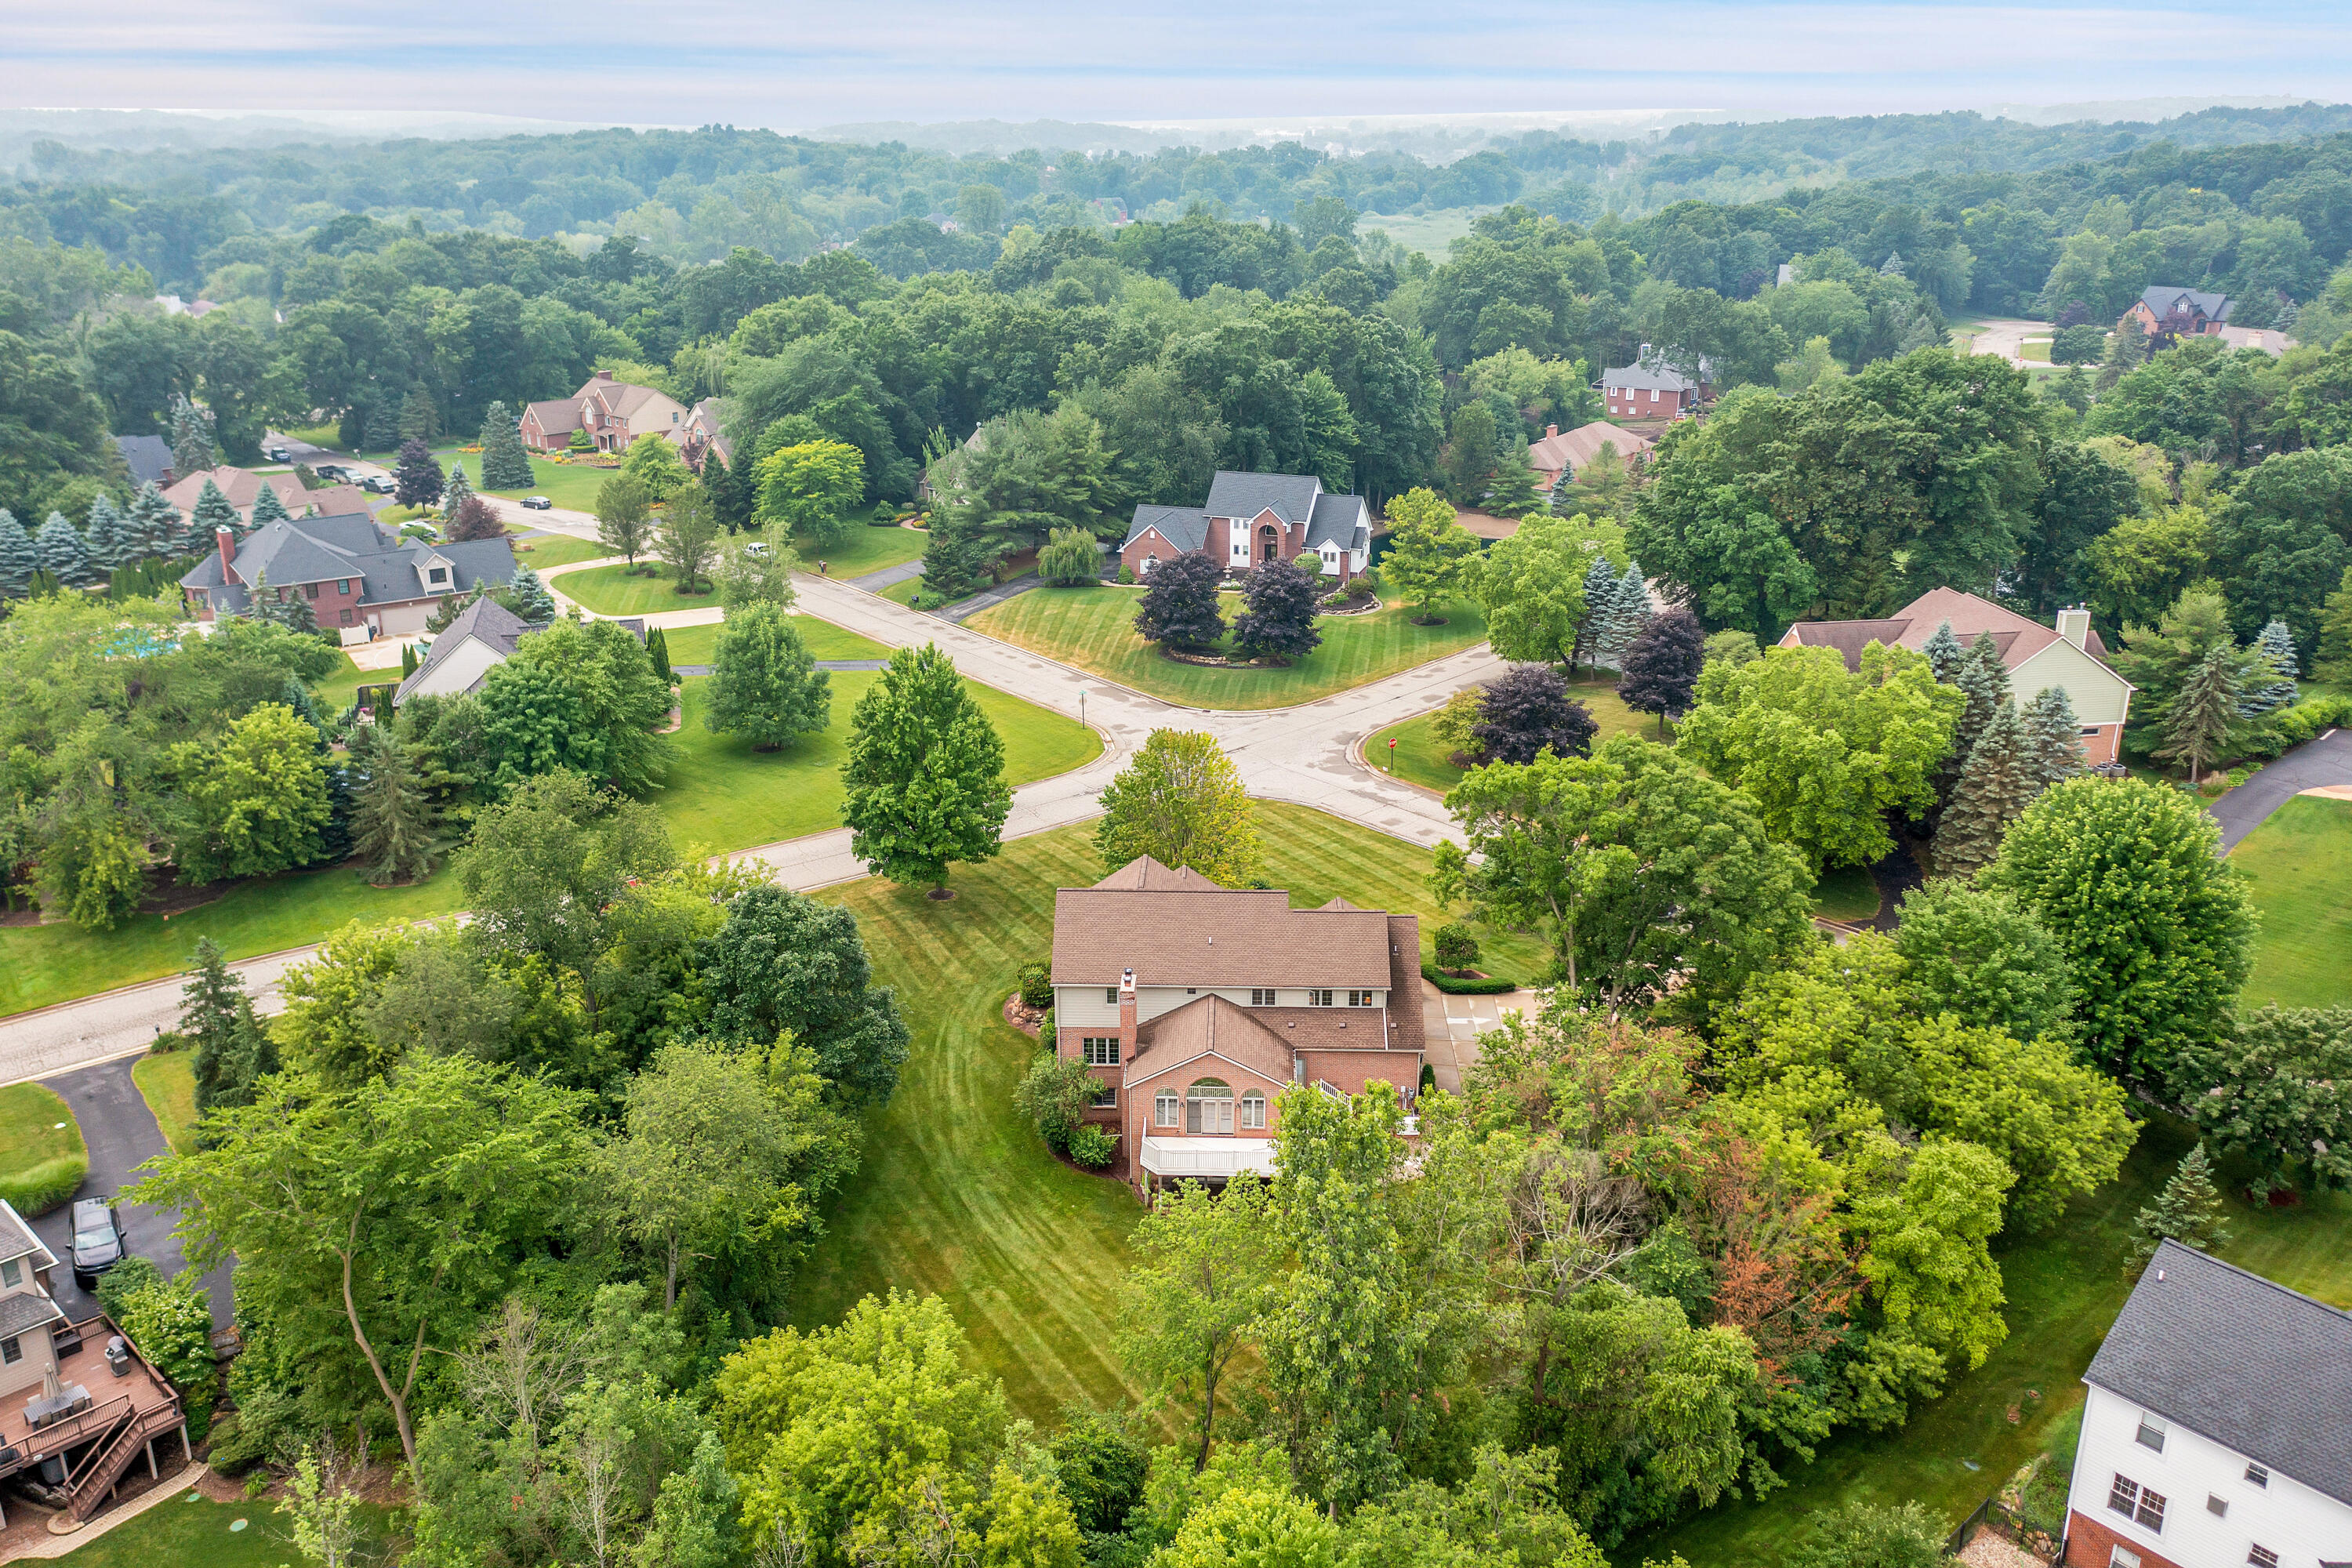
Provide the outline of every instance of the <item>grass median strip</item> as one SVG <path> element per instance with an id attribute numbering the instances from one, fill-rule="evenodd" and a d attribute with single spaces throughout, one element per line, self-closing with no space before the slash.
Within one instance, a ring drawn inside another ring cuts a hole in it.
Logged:
<path id="1" fill-rule="evenodd" d="M 194 1052 L 184 1049 L 163 1054 L 151 1054 L 138 1058 L 132 1068 L 133 1081 L 150 1109 L 168 1146 L 175 1152 L 189 1152 L 193 1147 L 192 1131 L 197 1118 L 194 1103 Z"/>
<path id="2" fill-rule="evenodd" d="M 22 1083 L 0 1089 L 0 1196 L 28 1218 L 58 1207 L 78 1190 L 89 1168 L 88 1153 L 76 1120 L 63 1098 L 38 1084 Z"/>
<path id="3" fill-rule="evenodd" d="M 2233 850 L 2229 860 L 2247 875 L 2252 902 L 2261 914 L 2254 966 L 2242 995 L 2252 1005 L 2273 1002 L 2287 1007 L 2343 1005 L 2347 973 L 2352 973 L 2352 802 L 2299 795 L 2289 800 Z"/>

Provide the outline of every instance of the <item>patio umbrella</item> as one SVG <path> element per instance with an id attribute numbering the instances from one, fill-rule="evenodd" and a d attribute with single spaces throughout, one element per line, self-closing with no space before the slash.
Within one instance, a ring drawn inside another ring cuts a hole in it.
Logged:
<path id="1" fill-rule="evenodd" d="M 42 1396 L 47 1399 L 57 1399 L 63 1395 L 63 1385 L 56 1365 L 53 1361 L 46 1371 L 42 1384 Z"/>

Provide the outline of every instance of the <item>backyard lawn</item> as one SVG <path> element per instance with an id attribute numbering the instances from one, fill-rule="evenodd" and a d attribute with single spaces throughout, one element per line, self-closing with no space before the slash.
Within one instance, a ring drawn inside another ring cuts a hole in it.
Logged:
<path id="1" fill-rule="evenodd" d="M 2253 1005 L 2273 1002 L 2286 1007 L 2333 1007 L 2352 1005 L 2352 802 L 2299 795 L 2291 799 L 2234 849 L 2229 860 L 2247 875 L 2252 901 L 2262 915 L 2253 968 L 2243 994 Z"/>
<path id="2" fill-rule="evenodd" d="M 37 1083 L 21 1083 L 0 1089 L 0 1195 L 28 1218 L 48 1211 L 69 1197 L 88 1170 L 87 1151 L 76 1120 L 63 1098 Z"/>
<path id="3" fill-rule="evenodd" d="M 534 479 L 530 487 L 482 491 L 486 494 L 514 500 L 527 495 L 544 494 L 557 508 L 593 512 L 598 488 L 620 470 L 581 464 L 557 463 L 535 454 L 529 454 Z M 445 472 L 453 460 L 463 460 L 469 481 L 479 481 L 481 458 L 478 453 L 459 454 L 455 447 L 438 449 L 436 456 Z"/>
<path id="4" fill-rule="evenodd" d="M 1996 1249 L 2004 1272 L 2009 1336 L 1979 1370 L 1956 1377 L 1942 1398 L 1917 1407 L 1906 1426 L 1885 1432 L 1846 1430 L 1822 1447 L 1814 1463 L 1784 1472 L 1791 1484 L 1761 1501 L 1720 1507 L 1674 1529 L 1626 1542 L 1612 1557 L 1623 1565 L 1679 1552 L 1693 1568 L 1721 1568 L 1780 1562 L 1811 1537 L 1810 1511 L 1850 1501 L 1896 1503 L 1916 1499 L 1954 1525 L 2050 1441 L 2082 1399 L 2081 1374 L 2130 1290 L 2121 1273 L 2137 1210 L 2150 1202 L 2190 1142 L 2181 1126 L 2161 1117 L 2147 1124 L 2118 1183 L 2072 1206 L 2055 1232 Z M 2221 1257 L 2339 1306 L 2352 1305 L 2352 1250 L 2343 1247 L 2352 1198 L 2333 1194 L 2294 1208 L 2253 1210 L 2232 1197 L 2228 1220 L 2234 1237 Z"/>
<path id="5" fill-rule="evenodd" d="M 821 660 L 888 658 L 891 650 L 859 635 L 809 615 L 795 616 L 794 626 L 811 655 Z M 713 624 L 668 629 L 664 633 L 672 665 L 707 665 L 713 659 L 720 625 Z"/>
<path id="6" fill-rule="evenodd" d="M 1385 766 L 1390 756 L 1389 741 L 1395 739 L 1394 775 L 1406 781 L 1440 793 L 1447 792 L 1463 777 L 1463 771 L 1451 763 L 1444 750 L 1429 734 L 1433 715 L 1424 714 L 1376 732 L 1364 742 L 1364 755 L 1375 767 Z M 1633 710 L 1618 697 L 1612 681 L 1593 678 L 1570 682 L 1570 695 L 1586 705 L 1598 725 L 1595 744 L 1627 732 L 1654 740 L 1658 737 L 1657 717 Z"/>
<path id="7" fill-rule="evenodd" d="M 635 573 L 625 563 L 567 573 L 552 580 L 551 589 L 603 616 L 635 616 L 713 606 L 720 602 L 715 586 L 699 594 L 684 595 L 675 592 L 669 568 L 643 555 Z"/>
<path id="8" fill-rule="evenodd" d="M 362 671 L 352 660 L 348 654 L 338 652 L 338 667 L 329 677 L 310 689 L 321 710 L 331 721 L 352 705 L 358 686 L 369 681 L 399 680 L 398 666 L 388 670 Z"/>
<path id="9" fill-rule="evenodd" d="M 685 681 L 683 727 L 673 735 L 672 784 L 649 798 L 664 816 L 680 849 L 698 845 L 708 854 L 730 851 L 838 828 L 844 791 L 839 778 L 853 710 L 858 698 L 881 677 L 877 672 L 832 673 L 831 724 L 826 731 L 773 752 L 757 753 L 746 740 L 711 733 L 703 724 L 707 677 Z M 1005 743 L 1007 778 L 1014 786 L 1081 767 L 1100 753 L 1100 738 L 1079 723 L 973 682 L 971 689 Z M 684 661 L 673 647 L 673 662 Z"/>
<path id="10" fill-rule="evenodd" d="M 194 1052 L 184 1050 L 143 1056 L 134 1063 L 132 1070 L 135 1084 L 151 1110 L 167 1144 L 176 1152 L 189 1152 L 189 1134 L 198 1118 L 194 1106 Z"/>
<path id="11" fill-rule="evenodd" d="M 1447 625 L 1427 628 L 1411 624 L 1416 610 L 1400 605 L 1360 616 L 1319 618 L 1322 645 L 1294 667 L 1234 668 L 1181 663 L 1163 657 L 1134 633 L 1132 624 L 1141 588 L 1107 584 L 1072 588 L 1046 588 L 1022 595 L 971 618 L 971 627 L 1178 704 L 1213 709 L 1256 710 L 1306 703 L 1463 649 L 1485 639 L 1486 628 L 1479 608 L 1465 601 L 1444 607 Z M 1228 622 L 1242 608 L 1239 595 L 1224 595 Z"/>
<path id="12" fill-rule="evenodd" d="M 1814 914 L 1829 920 L 1846 922 L 1864 922 L 1877 915 L 1882 902 L 1880 891 L 1867 867 L 1833 867 L 1822 872 L 1814 890 Z"/>
<path id="13" fill-rule="evenodd" d="M 287 1563 L 310 1561 L 296 1548 L 291 1523 L 270 1500 L 216 1502 L 186 1489 L 103 1534 L 89 1540 L 58 1559 L 79 1568 L 153 1568 L 160 1563 L 180 1568 L 279 1568 Z M 383 1563 L 405 1543 L 405 1536 L 395 1536 L 391 1510 L 362 1502 L 357 1511 L 365 1531 L 358 1563 Z"/>
<path id="14" fill-rule="evenodd" d="M 543 574 L 551 567 L 600 558 L 613 552 L 599 542 L 567 535 L 549 534 L 527 540 L 511 540 L 519 561 Z"/>
<path id="15" fill-rule="evenodd" d="M 915 1040 L 894 1100 L 871 1123 L 865 1172 L 835 1203 L 824 1237 L 801 1276 L 793 1322 L 805 1329 L 835 1321 L 860 1297 L 897 1288 L 941 1295 L 971 1338 L 981 1362 L 1003 1380 L 1016 1414 L 1050 1421 L 1066 1402 L 1123 1403 L 1138 1394 L 1116 1355 L 1116 1293 L 1129 1261 L 1126 1237 L 1141 1211 L 1122 1184 L 1062 1165 L 1012 1109 L 1011 1093 L 1039 1047 L 1001 1020 L 1020 966 L 1049 951 L 1055 889 L 1095 883 L 1104 873 L 1085 824 L 1013 841 L 992 861 L 954 868 L 950 902 L 872 878 L 819 893 L 856 914 L 880 978 L 897 988 Z M 1341 895 L 1360 905 L 1423 914 L 1424 944 L 1435 913 L 1423 881 L 1432 865 L 1429 852 L 1301 807 L 1260 803 L 1270 881 L 1309 908 Z M 1533 950 L 1509 939 L 1492 944 L 1504 962 L 1534 965 Z"/>

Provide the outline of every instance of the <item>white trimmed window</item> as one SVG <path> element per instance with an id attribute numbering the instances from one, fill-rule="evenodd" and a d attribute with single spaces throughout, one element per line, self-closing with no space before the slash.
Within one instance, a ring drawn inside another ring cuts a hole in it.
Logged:
<path id="1" fill-rule="evenodd" d="M 1272 1006 L 1276 1005 L 1276 991 L 1272 988 L 1253 988 L 1250 994 L 1252 1006 Z"/>
<path id="2" fill-rule="evenodd" d="M 1089 1066 L 1115 1066 L 1119 1064 L 1119 1037 L 1082 1037 L 1081 1045 L 1084 1062 Z"/>
<path id="3" fill-rule="evenodd" d="M 1252 1091 L 1244 1095 L 1240 1101 L 1240 1126 L 1246 1130 L 1264 1130 L 1265 1126 L 1266 1101 L 1264 1095 Z"/>
<path id="4" fill-rule="evenodd" d="M 2140 1419 L 2136 1435 L 2136 1441 L 2142 1446 L 2160 1454 L 2164 1449 L 2168 1428 L 2162 1421 L 2144 1415 Z"/>
<path id="5" fill-rule="evenodd" d="M 1348 994 L 1347 1006 L 1355 1007 L 1367 1007 L 1376 1005 L 1378 993 L 1368 990 L 1349 990 Z"/>
<path id="6" fill-rule="evenodd" d="M 1189 1086 L 1185 1092 L 1185 1131 L 1190 1133 L 1230 1134 L 1234 1129 L 1234 1095 L 1231 1087 L 1217 1079 L 1204 1079 Z"/>
<path id="7" fill-rule="evenodd" d="M 1119 989 L 1116 986 L 1107 986 L 1104 993 L 1106 1005 L 1116 1005 L 1119 1003 Z"/>
<path id="8" fill-rule="evenodd" d="M 22 1263 L 14 1258 L 0 1263 L 0 1284 L 12 1289 L 21 1284 L 23 1277 Z"/>
<path id="9" fill-rule="evenodd" d="M 1307 991 L 1307 1005 L 1311 1006 L 1330 1006 L 1334 1005 L 1335 991 L 1329 989 Z"/>
<path id="10" fill-rule="evenodd" d="M 1158 1092 L 1154 1100 L 1154 1121 L 1157 1126 L 1172 1129 L 1178 1125 L 1180 1111 L 1180 1096 L 1172 1090 Z"/>
<path id="11" fill-rule="evenodd" d="M 2120 1544 L 2111 1546 L 2109 1568 L 2141 1568 L 2141 1559 L 2138 1553 Z"/>
<path id="12" fill-rule="evenodd" d="M 15 1336 L 0 1339 L 0 1363 L 13 1364 L 20 1361 L 23 1353 L 20 1340 Z"/>

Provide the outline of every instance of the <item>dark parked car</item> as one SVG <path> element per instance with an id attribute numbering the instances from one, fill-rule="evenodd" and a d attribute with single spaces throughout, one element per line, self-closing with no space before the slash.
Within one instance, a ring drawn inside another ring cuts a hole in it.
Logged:
<path id="1" fill-rule="evenodd" d="M 313 470 L 320 479 L 337 482 L 347 482 L 351 478 L 349 470 L 341 465 L 328 464 L 316 466 Z"/>
<path id="2" fill-rule="evenodd" d="M 289 449 L 282 446 L 272 446 L 265 449 L 264 456 L 271 461 L 285 462 L 292 460 Z"/>
<path id="3" fill-rule="evenodd" d="M 397 487 L 394 479 L 386 476 L 375 475 L 367 477 L 361 481 L 361 488 L 370 493 L 383 495 L 394 494 Z"/>
<path id="4" fill-rule="evenodd" d="M 94 1286 L 97 1277 L 118 1264 L 125 1255 L 119 1217 L 111 1205 L 103 1199 L 77 1200 L 72 1208 L 73 1233 L 70 1261 L 76 1281 L 86 1289 Z"/>
<path id="5" fill-rule="evenodd" d="M 521 499 L 519 503 L 523 509 L 542 510 L 551 510 L 552 504 L 551 499 L 543 495 L 532 495 Z"/>

